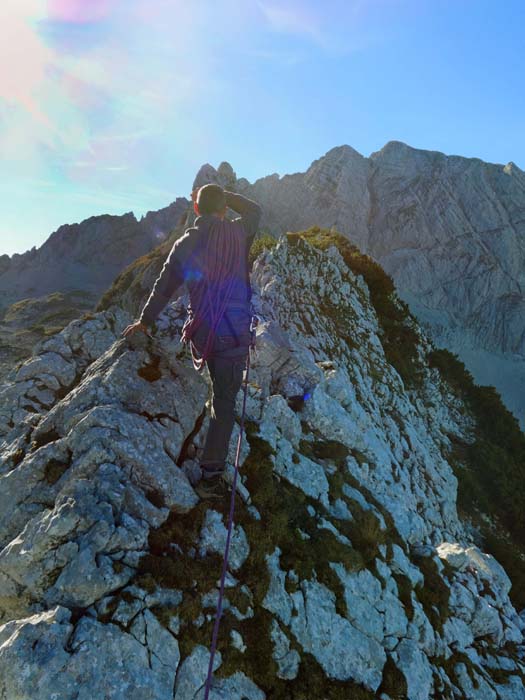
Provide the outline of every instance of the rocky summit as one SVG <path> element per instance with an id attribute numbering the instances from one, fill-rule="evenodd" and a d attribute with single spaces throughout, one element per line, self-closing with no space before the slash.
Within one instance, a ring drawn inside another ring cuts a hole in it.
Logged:
<path id="1" fill-rule="evenodd" d="M 263 211 L 262 225 L 274 235 L 315 225 L 336 229 L 378 262 L 394 280 L 399 294 L 434 342 L 459 355 L 478 383 L 495 386 L 525 431 L 525 173 L 514 163 L 501 164 L 412 147 L 400 141 L 392 140 L 366 158 L 349 145 L 336 146 L 310 164 L 306 171 L 280 176 L 274 173 L 250 183 L 245 177 L 237 179 L 230 164 L 223 162 L 216 171 L 207 163 L 197 175 L 197 185 L 212 179 L 251 197 L 261 204 Z"/>
<path id="2" fill-rule="evenodd" d="M 388 283 L 389 279 L 377 264 L 323 229 L 285 236 L 259 254 L 251 270 L 255 309 L 261 317 L 248 385 L 246 430 L 243 436 L 235 519 L 211 698 L 234 700 L 460 700 L 519 700 L 525 698 L 525 607 L 512 574 L 488 551 L 472 511 L 458 507 L 462 484 L 481 479 L 469 457 L 480 418 L 460 387 L 459 370 L 447 371 L 441 353 Z M 187 299 L 184 295 L 166 306 L 153 336 L 121 337 L 121 331 L 136 315 L 115 302 L 36 344 L 30 359 L 12 370 L 0 390 L 0 697 L 4 700 L 201 700 L 203 696 L 227 522 L 228 500 L 200 501 L 194 489 L 195 460 L 207 427 L 208 375 L 194 372 L 189 354 L 179 341 Z M 520 518 L 506 522 L 510 509 L 501 507 L 501 522 L 519 534 Z M 237 422 L 230 447 L 232 463 L 240 428 Z"/>

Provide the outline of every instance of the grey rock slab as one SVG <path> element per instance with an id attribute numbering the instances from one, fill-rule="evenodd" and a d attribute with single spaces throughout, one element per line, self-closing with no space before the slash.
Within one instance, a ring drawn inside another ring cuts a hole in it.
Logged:
<path id="1" fill-rule="evenodd" d="M 210 508 L 206 512 L 205 518 L 200 533 L 198 545 L 200 556 L 204 556 L 209 552 L 213 552 L 222 556 L 224 554 L 227 536 L 227 517 L 225 525 L 222 514 Z M 235 571 L 240 568 L 249 555 L 250 549 L 246 535 L 242 526 L 234 524 L 230 543 L 228 563 L 230 568 Z"/>
<path id="2" fill-rule="evenodd" d="M 70 612 L 60 605 L 50 610 L 18 621 L 12 621 L 0 627 L 0 689 L 5 698 L 32 700 L 36 697 L 58 697 L 69 700 L 103 697 L 113 700 L 125 700 L 131 696 L 140 700 L 148 700 L 153 697 L 163 700 L 172 699 L 176 666 L 162 664 L 151 666 L 147 647 L 113 624 L 102 624 L 90 617 L 81 617 L 74 629 L 70 621 Z"/>
<path id="3" fill-rule="evenodd" d="M 335 595 L 323 585 L 313 581 L 302 581 L 301 590 L 292 594 L 296 614 L 292 616 L 289 628 L 304 650 L 312 654 L 321 666 L 328 677 L 340 680 L 353 680 L 364 685 L 371 690 L 376 691 L 381 682 L 383 668 L 386 661 L 386 655 L 382 645 L 374 639 L 360 631 L 346 619 L 337 614 L 335 607 Z"/>
<path id="4" fill-rule="evenodd" d="M 430 663 L 415 641 L 408 639 L 404 639 L 399 642 L 395 652 L 397 659 L 397 665 L 405 677 L 408 689 L 408 697 L 412 700 L 428 700 L 432 684 L 432 671 Z"/>

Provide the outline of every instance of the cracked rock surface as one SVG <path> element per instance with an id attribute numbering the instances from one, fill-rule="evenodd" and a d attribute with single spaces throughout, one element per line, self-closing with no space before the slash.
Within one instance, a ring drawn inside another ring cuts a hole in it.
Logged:
<path id="1" fill-rule="evenodd" d="M 321 252 L 302 240 L 293 243 L 283 236 L 276 247 L 258 257 L 252 272 L 255 307 L 261 318 L 248 388 L 246 429 L 242 442 L 239 490 L 215 670 L 212 700 L 346 698 L 394 700 L 524 698 L 524 620 L 509 599 L 510 580 L 500 563 L 479 548 L 457 513 L 457 480 L 446 457 L 450 434 L 467 435 L 470 425 L 457 397 L 424 362 L 430 339 L 418 328 L 418 354 L 424 370 L 420 389 L 408 389 L 384 353 L 379 320 L 364 278 L 351 272 L 335 246 Z M 202 409 L 209 394 L 209 377 L 196 373 L 178 339 L 187 298 L 181 296 L 160 315 L 156 337 L 119 337 L 131 317 L 116 305 L 84 321 L 75 321 L 37 347 L 35 354 L 0 386 L 0 699 L 203 700 L 229 502 L 200 502 L 190 479 L 209 421 Z M 232 463 L 240 428 L 236 424 L 229 449 Z M 236 409 L 239 420 L 243 393 L 239 392 Z"/>

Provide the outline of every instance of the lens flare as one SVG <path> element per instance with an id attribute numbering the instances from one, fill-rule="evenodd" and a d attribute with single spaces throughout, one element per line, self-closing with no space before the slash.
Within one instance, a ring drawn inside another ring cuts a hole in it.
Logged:
<path id="1" fill-rule="evenodd" d="M 81 0 L 49 0 L 48 6 L 49 18 L 61 21 L 77 23 L 87 23 L 101 20 L 107 16 L 113 4 L 112 0 Z"/>

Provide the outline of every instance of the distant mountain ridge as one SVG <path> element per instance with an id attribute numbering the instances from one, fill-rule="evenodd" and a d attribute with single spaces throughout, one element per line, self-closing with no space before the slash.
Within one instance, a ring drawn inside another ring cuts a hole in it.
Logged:
<path id="1" fill-rule="evenodd" d="M 132 212 L 117 216 L 107 214 L 90 217 L 78 224 L 65 224 L 52 233 L 43 245 L 21 254 L 0 256 L 0 377 L 5 376 L 9 369 L 30 355 L 33 345 L 39 340 L 58 331 L 73 319 L 93 309 L 102 294 L 124 268 L 169 238 L 172 231 L 184 230 L 188 200 L 179 197 L 167 207 L 148 213 L 138 221 Z"/>
<path id="2" fill-rule="evenodd" d="M 57 291 L 68 291 L 72 289 L 80 289 L 98 294 L 110 285 L 116 275 L 125 266 L 163 241 L 185 214 L 188 202 L 185 198 L 178 197 L 172 204 L 160 210 L 149 212 L 139 220 L 130 212 L 117 216 L 106 214 L 89 217 L 80 223 L 62 225 L 39 247 L 21 254 L 0 256 L 0 294 L 11 303 L 25 296 L 40 296 Z"/>
<path id="3" fill-rule="evenodd" d="M 193 187 L 214 181 L 256 199 L 263 207 L 261 230 L 276 235 L 317 225 L 336 229 L 380 263 L 395 282 L 399 294 L 437 345 L 447 347 L 462 359 L 478 383 L 494 385 L 525 430 L 525 174 L 515 163 L 497 164 L 436 151 L 417 149 L 394 139 L 367 158 L 347 144 L 335 147 L 311 164 L 307 171 L 279 176 L 276 172 L 250 183 L 246 178 L 238 178 L 229 162 L 223 161 L 217 169 L 207 163 L 199 169 Z M 61 227 L 40 248 L 16 257 L 0 256 L 0 309 L 22 298 L 78 289 L 100 295 L 126 266 L 158 245 L 167 231 L 191 225 L 193 215 L 188 198 L 178 197 L 172 204 L 137 221 L 131 212 L 120 217 L 92 217 L 79 224 Z"/>

